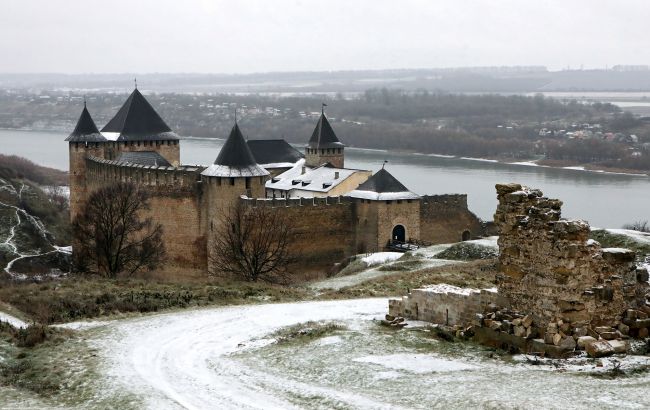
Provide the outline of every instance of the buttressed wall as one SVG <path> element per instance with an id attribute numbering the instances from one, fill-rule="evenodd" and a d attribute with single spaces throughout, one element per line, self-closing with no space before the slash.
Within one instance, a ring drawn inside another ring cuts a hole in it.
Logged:
<path id="1" fill-rule="evenodd" d="M 516 184 L 496 185 L 499 203 L 494 217 L 495 223 L 500 231 L 499 244 L 500 252 L 499 261 L 500 271 L 498 287 L 500 293 L 508 298 L 513 308 L 535 315 L 535 324 L 545 327 L 549 322 L 561 320 L 565 322 L 590 324 L 596 326 L 617 326 L 626 309 L 642 308 L 645 304 L 645 296 L 648 289 L 648 271 L 635 267 L 635 252 L 617 248 L 601 248 L 599 243 L 589 239 L 590 226 L 584 221 L 560 219 L 562 201 L 544 197 L 541 191 Z"/>

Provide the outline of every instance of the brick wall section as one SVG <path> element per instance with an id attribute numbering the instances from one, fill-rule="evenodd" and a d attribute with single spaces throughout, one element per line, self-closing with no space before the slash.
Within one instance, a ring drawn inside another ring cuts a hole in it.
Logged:
<path id="1" fill-rule="evenodd" d="M 459 325 L 464 326 L 470 324 L 475 318 L 476 313 L 484 312 L 488 304 L 493 303 L 500 306 L 504 306 L 508 303 L 494 291 L 486 290 L 476 290 L 463 293 L 447 292 L 443 290 L 423 289 L 413 289 L 408 295 L 398 299 L 389 299 L 389 315 L 398 316 L 440 324 Z"/>
<path id="2" fill-rule="evenodd" d="M 585 221 L 560 219 L 562 201 L 544 197 L 541 191 L 516 184 L 496 185 L 499 202 L 494 219 L 500 232 L 499 245 L 500 250 L 498 284 L 499 292 L 509 299 L 514 309 L 534 315 L 536 324 L 543 328 L 551 321 L 561 320 L 576 323 L 581 322 L 597 326 L 616 326 L 625 309 L 642 307 L 645 303 L 645 294 L 648 290 L 647 273 L 636 268 L 632 251 L 617 249 L 604 249 L 596 242 L 588 240 L 590 228 Z"/>
<path id="3" fill-rule="evenodd" d="M 377 249 L 382 250 L 386 247 L 391 239 L 393 228 L 397 225 L 402 225 L 405 229 L 405 240 L 421 240 L 421 230 L 420 211 L 421 201 L 417 200 L 411 200 L 410 202 L 406 200 L 394 201 L 373 201 L 377 209 Z"/>
<path id="4" fill-rule="evenodd" d="M 463 236 L 463 232 L 468 231 L 471 238 L 475 238 L 484 235 L 484 226 L 481 220 L 467 208 L 467 195 L 461 194 L 452 194 L 448 195 L 422 196 L 420 210 L 420 239 L 433 244 L 450 243 L 461 241 Z"/>
<path id="5" fill-rule="evenodd" d="M 201 222 L 203 218 L 202 196 L 202 187 L 199 182 L 201 167 L 154 167 L 118 164 L 114 161 L 91 157 L 86 159 L 88 194 L 97 189 L 118 182 L 131 182 L 150 193 L 150 209 L 144 212 L 143 217 L 151 217 L 154 223 L 161 224 L 164 232 L 163 240 L 167 255 L 167 262 L 157 272 L 160 277 L 175 278 L 183 276 L 190 276 L 204 273 L 207 265 L 205 234 Z"/>
<path id="6" fill-rule="evenodd" d="M 294 222 L 295 229 L 294 240 L 291 246 L 295 255 L 299 257 L 299 262 L 294 270 L 297 275 L 303 277 L 305 273 L 320 272 L 330 269 L 334 264 L 342 261 L 354 253 L 355 239 L 355 210 L 354 205 L 348 198 L 342 197 L 324 198 L 280 199 L 271 200 L 257 199 L 241 199 L 249 206 L 271 206 L 284 213 Z"/>

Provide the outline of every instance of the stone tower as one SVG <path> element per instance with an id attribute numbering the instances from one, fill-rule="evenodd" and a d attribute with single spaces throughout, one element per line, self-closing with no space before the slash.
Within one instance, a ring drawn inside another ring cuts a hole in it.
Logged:
<path id="1" fill-rule="evenodd" d="M 164 121 L 136 87 L 117 113 L 102 129 L 102 133 L 108 141 L 106 148 L 106 159 L 113 160 L 118 159 L 121 152 L 155 152 L 164 158 L 173 166 L 178 166 L 180 162 L 180 151 L 179 138 Z"/>
<path id="2" fill-rule="evenodd" d="M 106 139 L 99 131 L 86 107 L 86 102 L 74 130 L 66 139 L 69 143 L 69 162 L 70 210 L 71 221 L 73 220 L 80 211 L 87 196 L 86 173 L 86 163 L 85 158 L 88 156 L 93 156 L 101 158 L 104 156 L 104 143 Z"/>
<path id="3" fill-rule="evenodd" d="M 204 195 L 204 209 L 206 209 L 205 228 L 207 235 L 208 256 L 211 252 L 214 235 L 218 234 L 223 215 L 234 207 L 243 195 L 253 198 L 263 198 L 265 194 L 265 184 L 270 173 L 257 164 L 245 140 L 237 123 L 236 122 L 229 136 L 214 163 L 201 173 L 201 178 Z M 212 270 L 209 263 L 208 270 Z"/>
<path id="4" fill-rule="evenodd" d="M 401 242 L 420 239 L 420 215 L 421 197 L 410 191 L 392 175 L 383 168 L 347 195 L 357 200 L 357 253 L 382 251 L 390 242 Z"/>
<path id="5" fill-rule="evenodd" d="M 308 143 L 305 148 L 305 165 L 312 167 L 316 167 L 329 162 L 335 167 L 340 168 L 344 168 L 344 150 L 345 146 L 339 140 L 333 130 L 323 111 Z"/>

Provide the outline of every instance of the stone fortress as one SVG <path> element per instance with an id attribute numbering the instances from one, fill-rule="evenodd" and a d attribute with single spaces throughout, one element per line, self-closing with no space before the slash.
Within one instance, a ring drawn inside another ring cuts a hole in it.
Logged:
<path id="1" fill-rule="evenodd" d="M 70 199 L 71 219 L 79 214 L 87 198 L 95 189 L 121 181 L 133 183 L 150 193 L 149 216 L 164 229 L 164 244 L 169 258 L 159 273 L 167 277 L 206 274 L 208 266 L 211 238 L 218 234 L 221 215 L 239 202 L 252 207 L 267 205 L 287 214 L 295 223 L 295 240 L 293 246 L 300 272 L 322 274 L 352 254 L 383 251 L 391 243 L 411 242 L 432 244 L 455 242 L 484 235 L 485 226 L 467 207 L 466 194 L 422 196 L 410 191 L 385 169 L 376 172 L 345 168 L 345 145 L 338 139 L 323 111 L 303 154 L 283 140 L 245 140 L 236 121 L 213 165 L 207 166 L 182 165 L 180 159 L 180 140 L 136 87 L 116 115 L 99 131 L 85 105 L 75 128 L 68 138 L 70 165 Z"/>

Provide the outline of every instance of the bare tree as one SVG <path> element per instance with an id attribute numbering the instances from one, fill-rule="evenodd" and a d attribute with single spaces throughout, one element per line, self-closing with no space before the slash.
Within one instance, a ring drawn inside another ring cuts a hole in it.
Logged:
<path id="1" fill-rule="evenodd" d="M 132 274 L 141 269 L 153 270 L 164 260 L 165 250 L 161 240 L 162 236 L 162 228 L 160 224 L 154 224 L 150 218 L 142 218 L 142 212 L 149 209 L 148 197 L 145 192 L 137 189 L 135 185 L 128 183 L 118 183 L 99 189 L 90 195 L 81 213 L 73 223 L 75 266 L 82 271 L 93 271 L 108 277 L 115 277 L 120 273 Z"/>
<path id="2" fill-rule="evenodd" d="M 291 251 L 291 241 L 293 230 L 292 220 L 278 208 L 259 206 L 253 207 L 238 203 L 223 214 L 214 236 L 209 257 L 210 273 L 214 275 L 229 275 L 242 278 L 248 281 L 286 282 L 288 278 L 288 267 L 295 260 Z"/>
<path id="3" fill-rule="evenodd" d="M 644 221 L 639 220 L 632 223 L 623 225 L 623 229 L 634 230 L 636 231 L 650 233 L 650 225 L 647 220 L 642 220 Z"/>

